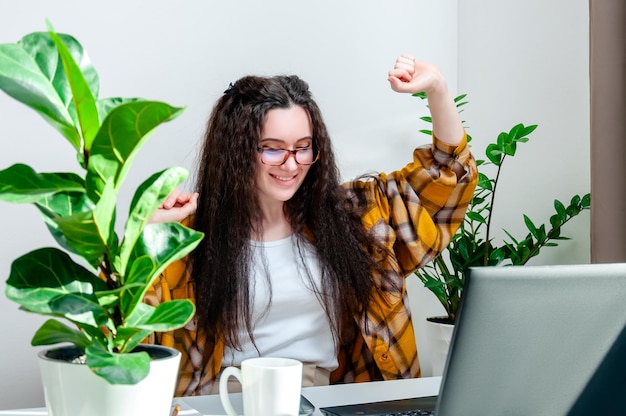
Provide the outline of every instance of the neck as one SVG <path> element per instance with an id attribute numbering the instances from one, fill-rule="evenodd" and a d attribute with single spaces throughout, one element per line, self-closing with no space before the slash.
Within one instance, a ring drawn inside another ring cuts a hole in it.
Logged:
<path id="1" fill-rule="evenodd" d="M 279 240 L 289 236 L 294 232 L 283 210 L 285 204 L 277 204 L 270 207 L 262 207 L 263 215 L 260 233 L 253 231 L 252 240 L 266 242 Z"/>

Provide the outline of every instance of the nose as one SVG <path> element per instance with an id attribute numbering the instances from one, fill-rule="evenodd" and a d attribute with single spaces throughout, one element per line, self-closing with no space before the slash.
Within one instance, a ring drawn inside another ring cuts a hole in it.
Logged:
<path id="1" fill-rule="evenodd" d="M 285 169 L 291 170 L 296 169 L 298 165 L 295 159 L 296 157 L 296 153 L 291 152 L 288 157 L 286 161 L 281 166 L 287 168 Z"/>

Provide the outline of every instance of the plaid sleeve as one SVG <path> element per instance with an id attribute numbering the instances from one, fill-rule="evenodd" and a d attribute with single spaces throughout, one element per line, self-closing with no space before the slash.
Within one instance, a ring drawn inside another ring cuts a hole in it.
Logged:
<path id="1" fill-rule="evenodd" d="M 462 221 L 476 185 L 478 172 L 465 138 L 458 146 L 449 146 L 433 137 L 433 145 L 417 148 L 413 154 L 413 160 L 402 169 L 388 174 L 381 174 L 369 181 L 355 181 L 345 184 L 358 206 L 366 207 L 362 220 L 364 225 L 377 240 L 389 249 L 389 255 L 385 257 L 384 274 L 375 276 L 379 290 L 373 295 L 373 302 L 365 313 L 355 318 L 355 324 L 360 328 L 360 337 L 340 357 L 341 366 L 333 375 L 333 382 L 344 382 L 419 377 L 420 369 L 409 304 L 405 288 L 405 277 L 440 253 L 448 244 L 452 236 Z"/>
<path id="2" fill-rule="evenodd" d="M 477 182 L 477 169 L 465 137 L 458 146 L 450 146 L 434 137 L 432 145 L 418 147 L 413 154 L 413 161 L 400 170 L 387 174 L 381 173 L 377 182 L 366 182 L 350 186 L 367 187 L 369 208 L 363 219 L 364 224 L 394 253 L 401 272 L 406 275 L 430 261 L 445 249 L 463 219 Z"/>

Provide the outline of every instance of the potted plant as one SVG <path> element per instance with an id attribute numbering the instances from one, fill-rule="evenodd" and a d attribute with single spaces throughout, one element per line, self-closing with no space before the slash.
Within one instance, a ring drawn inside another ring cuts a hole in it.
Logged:
<path id="1" fill-rule="evenodd" d="M 464 219 L 448 246 L 441 255 L 414 273 L 428 289 L 435 295 L 445 310 L 446 316 L 428 318 L 428 321 L 450 325 L 445 329 L 436 329 L 444 338 L 443 356 L 433 364 L 434 373 L 440 372 L 445 362 L 445 356 L 461 298 L 467 271 L 470 267 L 491 266 L 525 265 L 531 258 L 537 256 L 542 248 L 557 246 L 557 241 L 570 239 L 561 234 L 561 230 L 564 225 L 583 211 L 590 209 L 590 193 L 582 196 L 574 195 L 567 206 L 556 198 L 554 202 L 555 213 L 549 218 L 549 224 L 536 225 L 527 215 L 523 215 L 523 220 L 528 232 L 524 238 L 517 238 L 507 231 L 503 230 L 508 238 L 496 243 L 491 234 L 493 208 L 500 174 L 504 161 L 509 157 L 515 157 L 518 144 L 527 142 L 531 133 L 536 129 L 536 125 L 517 124 L 508 132 L 501 132 L 498 136 L 496 142 L 488 144 L 485 151 L 486 160 L 477 160 L 477 166 L 487 167 L 479 172 L 478 183 Z M 467 104 L 464 94 L 455 98 L 456 106 L 462 111 L 461 107 Z M 432 122 L 431 117 L 422 117 L 422 121 Z M 487 174 L 490 169 L 496 169 L 492 177 Z M 431 130 L 423 129 L 423 133 L 431 135 Z M 424 94 L 414 94 L 421 98 L 425 98 Z"/>
<path id="2" fill-rule="evenodd" d="M 189 300 L 169 301 L 155 308 L 142 301 L 146 291 L 167 265 L 189 253 L 201 240 L 202 234 L 176 223 L 150 224 L 147 220 L 169 193 L 187 177 L 188 171 L 178 167 L 168 168 L 149 177 L 135 191 L 121 237 L 116 233 L 117 199 L 132 162 L 153 129 L 179 115 L 183 110 L 166 103 L 135 98 L 98 98 L 99 78 L 80 43 L 70 35 L 56 34 L 48 24 L 48 31 L 28 34 L 17 42 L 0 45 L 0 89 L 37 112 L 69 142 L 76 154 L 78 164 L 66 172 L 38 173 L 29 166 L 18 163 L 0 171 L 0 201 L 32 204 L 39 210 L 45 224 L 60 247 L 39 248 L 16 259 L 12 264 L 5 291 L 6 296 L 20 305 L 22 310 L 50 316 L 34 335 L 32 345 L 72 344 L 39 353 L 47 405 L 50 415 L 169 414 L 180 354 L 176 350 L 140 344 L 153 331 L 167 331 L 182 327 L 192 318 L 196 308 Z M 164 354 L 172 357 L 168 376 L 163 373 Z M 50 371 L 50 365 L 59 365 L 74 374 L 65 378 L 56 367 Z M 54 357 L 82 361 L 87 365 L 53 361 Z M 149 396 L 141 396 L 137 388 L 148 385 Z M 125 394 L 125 389 L 140 402 L 135 406 Z M 77 398 L 56 398 L 56 393 L 66 393 Z M 74 380 L 76 373 L 88 376 L 83 382 Z M 89 385 L 93 385 L 94 398 L 87 397 Z M 45 385 L 51 371 L 54 378 L 52 385 Z M 166 387 L 163 394 L 153 390 L 159 385 Z M 72 325 L 68 326 L 54 318 L 63 318 Z M 157 381 L 149 381 L 154 372 Z"/>

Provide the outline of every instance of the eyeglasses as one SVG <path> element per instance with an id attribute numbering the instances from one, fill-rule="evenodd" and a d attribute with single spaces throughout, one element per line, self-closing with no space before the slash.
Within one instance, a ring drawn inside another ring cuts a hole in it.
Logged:
<path id="1" fill-rule="evenodd" d="M 284 164 L 292 154 L 297 164 L 302 165 L 311 165 L 317 161 L 319 154 L 311 147 L 305 147 L 293 149 L 294 150 L 279 148 L 275 148 L 265 146 L 261 147 L 257 147 L 257 151 L 261 154 L 261 160 L 263 164 L 274 166 L 279 166 Z"/>

